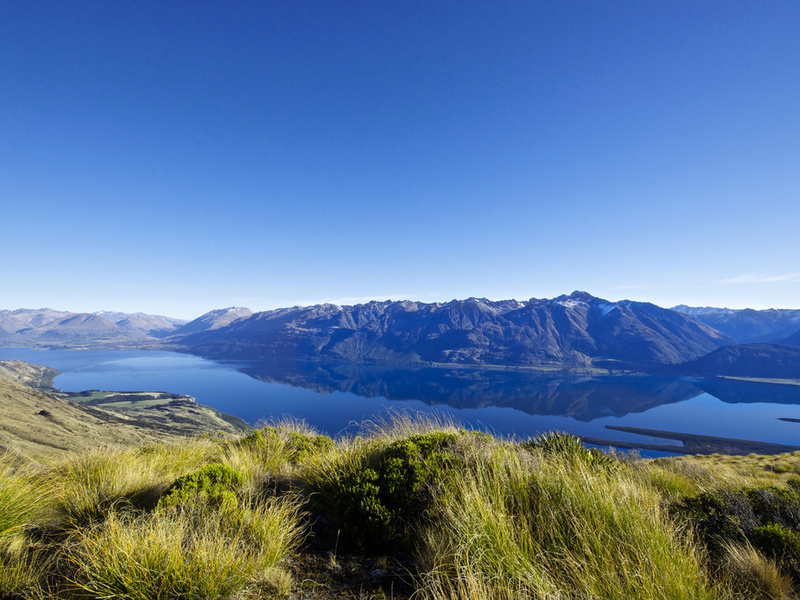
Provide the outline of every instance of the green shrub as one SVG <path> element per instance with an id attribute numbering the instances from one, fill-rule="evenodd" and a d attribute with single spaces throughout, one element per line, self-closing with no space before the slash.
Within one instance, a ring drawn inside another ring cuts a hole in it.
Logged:
<path id="1" fill-rule="evenodd" d="M 749 488 L 744 491 L 755 513 L 762 524 L 775 523 L 791 529 L 800 531 L 800 492 L 793 490 L 774 487 L 764 487 L 762 488 Z"/>
<path id="2" fill-rule="evenodd" d="M 181 445 L 153 445 L 138 449 L 123 450 L 95 449 L 69 459 L 56 467 L 50 474 L 63 524 L 69 529 L 78 528 L 101 522 L 113 511 L 127 510 L 133 512 L 151 511 L 177 476 L 195 469 L 208 462 L 218 450 L 217 446 L 204 442 L 188 442 Z"/>
<path id="3" fill-rule="evenodd" d="M 203 504 L 210 507 L 233 508 L 237 506 L 238 502 L 235 492 L 236 488 L 242 485 L 244 480 L 241 474 L 226 466 L 218 464 L 211 464 L 203 467 L 197 472 L 178 478 L 167 490 L 158 505 L 159 509 L 165 509 L 181 505 Z"/>
<path id="4" fill-rule="evenodd" d="M 434 494 L 433 485 L 443 479 L 445 470 L 452 462 L 452 454 L 447 451 L 460 436 L 451 433 L 433 432 L 408 437 L 391 443 L 380 451 L 369 466 L 366 453 L 354 461 L 337 465 L 334 472 L 320 473 L 309 482 L 320 493 L 321 503 L 333 522 L 362 550 L 386 548 L 402 541 L 407 527 L 424 516 Z"/>
<path id="5" fill-rule="evenodd" d="M 796 476 L 792 476 L 787 479 L 786 483 L 789 487 L 794 490 L 800 492 L 800 477 Z"/>
<path id="6" fill-rule="evenodd" d="M 770 523 L 754 529 L 750 536 L 752 544 L 766 555 L 774 559 L 790 574 L 798 581 L 800 581 L 800 533 L 788 529 L 775 523 Z"/>
<path id="7" fill-rule="evenodd" d="M 680 499 L 670 507 L 671 514 L 679 520 L 690 523 L 700 539 L 715 553 L 721 552 L 724 542 L 741 542 L 746 534 L 758 526 L 759 520 L 745 494 L 721 490 L 713 492 L 704 492 L 700 494 Z"/>
<path id="8" fill-rule="evenodd" d="M 699 538 L 710 551 L 713 559 L 717 561 L 721 560 L 726 549 L 733 544 L 749 543 L 776 561 L 778 565 L 800 582 L 800 495 L 798 491 L 771 487 L 747 488 L 735 491 L 705 492 L 693 497 L 684 498 L 672 505 L 672 515 L 691 524 Z"/>

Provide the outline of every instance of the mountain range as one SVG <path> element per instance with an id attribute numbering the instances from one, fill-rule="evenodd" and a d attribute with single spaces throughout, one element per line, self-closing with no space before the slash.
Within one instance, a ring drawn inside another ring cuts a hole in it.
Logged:
<path id="1" fill-rule="evenodd" d="M 800 361 L 788 346 L 800 344 L 800 310 L 740 310 L 678 306 L 668 310 L 650 303 L 625 300 L 612 302 L 578 291 L 551 299 L 493 301 L 477 298 L 439 303 L 407 301 L 376 301 L 350 306 L 327 304 L 255 312 L 239 307 L 214 310 L 190 322 L 154 315 L 102 312 L 89 314 L 25 309 L 0 311 L 0 344 L 6 346 L 71 347 L 81 346 L 158 348 L 180 350 L 212 358 L 283 359 L 424 366 L 429 365 L 510 367 L 583 371 L 596 369 L 710 375 L 714 369 L 735 370 L 751 361 L 759 361 L 758 373 L 767 361 L 778 365 L 776 377 L 800 377 Z M 704 361 L 700 360 L 721 348 L 736 347 L 735 360 L 723 353 Z M 767 360 L 764 349 L 753 346 L 752 340 L 772 343 Z M 739 372 L 739 376 L 760 376 Z"/>
<path id="2" fill-rule="evenodd" d="M 169 317 L 149 315 L 142 313 L 126 313 L 103 311 L 92 313 L 76 313 L 46 309 L 37 309 L 0 310 L 0 343 L 4 346 L 59 346 L 66 347 L 85 344 L 98 345 L 119 345 L 132 344 L 140 346 L 148 342 L 159 340 L 177 331 L 186 321 Z"/>
<path id="3" fill-rule="evenodd" d="M 676 363 L 698 358 L 734 340 L 689 316 L 648 303 L 628 301 L 609 302 L 581 291 L 551 299 L 492 301 L 474 298 L 441 303 L 377 301 L 353 306 L 320 305 L 259 312 L 235 320 L 224 326 L 187 335 L 174 334 L 170 340 L 200 355 L 217 358 L 226 357 L 268 358 L 370 362 L 412 365 L 433 364 L 585 369 L 594 367 L 624 369 Z"/>
<path id="4" fill-rule="evenodd" d="M 800 345 L 800 310 L 784 309 L 768 309 L 764 310 L 703 307 L 691 307 L 684 305 L 679 305 L 672 308 L 714 328 L 742 344 L 757 343 L 781 343 L 793 345 Z"/>

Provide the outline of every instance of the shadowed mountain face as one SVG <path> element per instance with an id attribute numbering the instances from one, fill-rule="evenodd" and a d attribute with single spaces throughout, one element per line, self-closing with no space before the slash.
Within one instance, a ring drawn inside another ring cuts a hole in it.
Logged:
<path id="1" fill-rule="evenodd" d="M 583 421 L 609 416 L 620 417 L 633 412 L 643 412 L 659 405 L 684 401 L 703 393 L 693 383 L 671 378 L 632 376 L 603 377 L 547 375 L 524 371 L 471 368 L 397 367 L 351 363 L 329 363 L 317 361 L 257 361 L 240 370 L 258 380 L 301 387 L 321 393 L 346 392 L 367 398 L 382 397 L 392 400 L 417 400 L 430 405 L 444 404 L 459 409 L 475 409 L 493 406 L 511 408 L 531 414 L 571 417 Z"/>
<path id="2" fill-rule="evenodd" d="M 781 341 L 782 344 L 797 346 L 800 346 L 800 330 L 798 332 Z"/>
<path id="3" fill-rule="evenodd" d="M 184 346 L 191 352 L 212 357 L 234 357 L 372 362 L 391 364 L 445 364 L 523 366 L 579 370 L 594 366 L 614 368 L 634 368 L 683 362 L 703 355 L 733 340 L 688 316 L 647 303 L 624 301 L 612 303 L 581 292 L 551 300 L 509 301 L 494 302 L 478 299 L 429 304 L 417 302 L 374 302 L 353 306 L 322 305 L 290 308 L 257 313 L 210 331 L 174 336 L 171 340 Z"/>
<path id="4" fill-rule="evenodd" d="M 727 376 L 780 379 L 800 379 L 800 348 L 791 346 L 774 344 L 744 344 L 723 347 L 705 356 L 676 367 L 681 373 L 706 377 Z"/>
<path id="5" fill-rule="evenodd" d="M 684 305 L 679 305 L 671 309 L 693 317 L 734 339 L 740 344 L 773 342 L 784 343 L 787 337 L 795 335 L 796 345 L 800 345 L 800 310 L 782 309 L 769 309 L 763 310 L 745 309 L 739 310 L 723 308 L 703 307 L 691 307 Z"/>

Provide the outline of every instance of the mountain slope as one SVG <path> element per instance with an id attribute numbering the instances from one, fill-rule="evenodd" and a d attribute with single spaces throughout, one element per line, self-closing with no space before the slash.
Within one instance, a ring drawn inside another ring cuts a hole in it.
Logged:
<path id="1" fill-rule="evenodd" d="M 686 363 L 677 367 L 683 373 L 707 377 L 722 376 L 728 376 L 781 379 L 800 379 L 800 348 L 790 346 L 774 344 L 743 344 L 723 347 L 695 360 Z"/>
<path id="2" fill-rule="evenodd" d="M 800 331 L 800 310 L 784 309 L 768 309 L 764 310 L 715 308 L 711 307 L 691 307 L 684 305 L 679 305 L 671 309 L 690 316 L 706 324 L 731 337 L 739 343 L 780 342 L 785 338 Z"/>
<path id="3" fill-rule="evenodd" d="M 172 334 L 179 337 L 217 329 L 224 327 L 236 320 L 243 317 L 248 317 L 253 314 L 250 309 L 241 307 L 229 307 L 229 308 L 213 310 L 208 312 L 176 329 Z"/>
<path id="4" fill-rule="evenodd" d="M 547 368 L 586 368 L 596 365 L 621 367 L 679 363 L 705 354 L 732 340 L 713 329 L 685 315 L 647 303 L 624 301 L 612 303 L 580 291 L 567 296 L 524 302 L 512 300 L 497 302 L 474 298 L 429 304 L 409 301 L 395 302 L 388 301 L 341 307 L 329 304 L 281 309 L 253 314 L 216 329 L 173 338 L 194 353 L 216 357 L 323 359 L 338 361 L 361 361 L 400 364 L 446 364 L 520 366 Z"/>
<path id="5" fill-rule="evenodd" d="M 781 341 L 782 344 L 796 346 L 800 346 L 800 331 L 796 333 Z"/>

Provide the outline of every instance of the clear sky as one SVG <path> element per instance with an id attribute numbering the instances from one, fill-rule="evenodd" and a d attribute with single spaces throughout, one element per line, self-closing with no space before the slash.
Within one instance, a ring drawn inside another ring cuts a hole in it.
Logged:
<path id="1" fill-rule="evenodd" d="M 581 289 L 603 298 L 735 307 L 800 307 L 800 1 L 750 1 L 415 1 L 34 1 L 0 0 L 0 199 L 2 211 L 0 308 L 51 308 L 76 311 L 117 310 L 193 318 L 208 310 L 238 304 L 255 310 L 328 301 L 345 304 L 376 299 L 439 301 L 475 296 L 489 299 L 551 297 Z"/>

